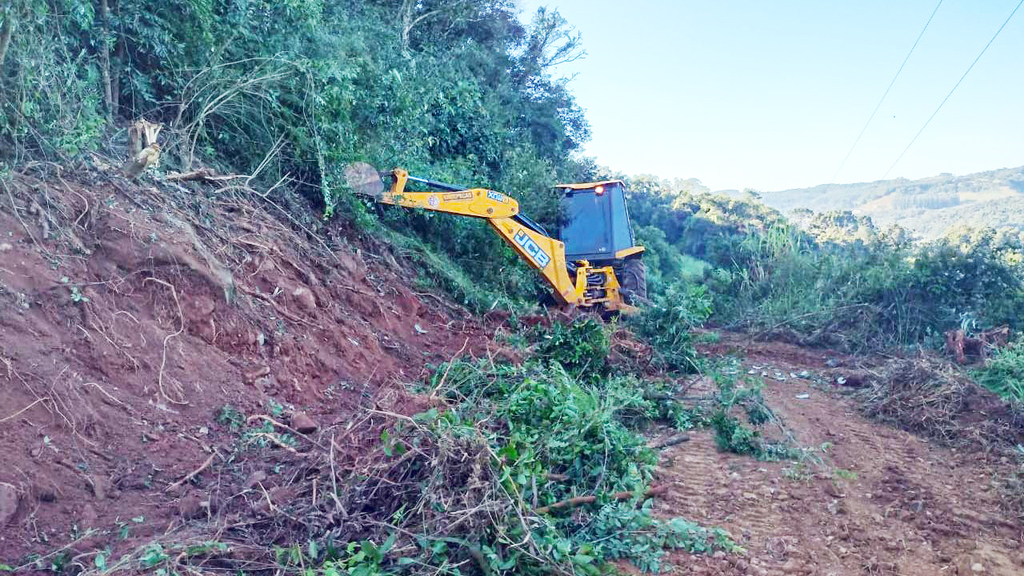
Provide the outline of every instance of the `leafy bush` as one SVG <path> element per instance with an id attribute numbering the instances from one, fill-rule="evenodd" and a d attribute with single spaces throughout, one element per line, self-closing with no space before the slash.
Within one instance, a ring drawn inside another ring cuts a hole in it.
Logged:
<path id="1" fill-rule="evenodd" d="M 637 428 L 665 414 L 648 385 L 662 393 L 661 384 L 644 382 L 631 377 L 576 378 L 558 362 L 528 362 L 521 367 L 456 361 L 439 368 L 429 384 L 432 390 L 447 397 L 455 408 L 438 417 L 434 434 L 458 428 L 461 433 L 484 439 L 497 460 L 492 460 L 493 474 L 505 493 L 538 506 L 548 506 L 577 496 L 597 494 L 596 505 L 576 508 L 570 515 L 553 511 L 545 515 L 543 522 L 531 528 L 533 539 L 546 554 L 546 562 L 586 574 L 601 574 L 607 561 L 626 557 L 647 570 L 659 570 L 666 546 L 702 552 L 736 547 L 724 532 L 706 529 L 681 519 L 666 521 L 653 518 L 651 502 L 638 497 L 650 487 L 656 458 Z M 501 560 L 503 570 L 529 574 L 550 572 L 552 565 L 537 564 L 537 559 L 508 547 L 508 543 L 523 539 L 519 521 L 512 516 L 493 528 L 494 534 L 480 535 L 482 556 Z M 571 348 L 581 332 L 600 342 L 600 325 L 589 319 L 564 327 L 562 344 Z M 609 494 L 627 491 L 639 496 L 624 503 L 610 499 Z M 500 533 L 508 534 L 504 540 L 493 538 Z"/>
<path id="2" fill-rule="evenodd" d="M 535 337 L 538 342 L 537 357 L 558 363 L 573 377 L 586 379 L 599 378 L 606 373 L 607 361 L 610 345 L 607 329 L 601 322 L 591 317 L 580 317 L 568 324 L 555 321 L 550 328 L 537 327 Z"/>
<path id="3" fill-rule="evenodd" d="M 974 371 L 974 376 L 977 382 L 1004 398 L 1017 402 L 1024 402 L 1024 340 L 1018 340 L 1007 347 L 997 351 L 987 362 L 983 368 Z"/>
<path id="4" fill-rule="evenodd" d="M 790 458 L 795 455 L 794 447 L 764 439 L 758 428 L 768 422 L 777 421 L 777 417 L 764 402 L 761 392 L 763 384 L 759 382 L 739 386 L 733 377 L 717 372 L 714 375 L 718 390 L 715 407 L 708 421 L 715 432 L 716 444 L 720 450 L 743 455 L 749 455 L 761 460 L 777 460 Z M 734 414 L 740 408 L 745 414 L 749 425 L 745 424 Z"/>
<path id="5" fill-rule="evenodd" d="M 664 294 L 656 296 L 653 305 L 645 308 L 633 322 L 639 335 L 650 342 L 656 353 L 659 362 L 669 369 L 688 371 L 696 368 L 696 351 L 693 345 L 692 330 L 703 324 L 710 316 L 713 310 L 711 296 L 705 286 L 681 282 L 672 285 Z"/>

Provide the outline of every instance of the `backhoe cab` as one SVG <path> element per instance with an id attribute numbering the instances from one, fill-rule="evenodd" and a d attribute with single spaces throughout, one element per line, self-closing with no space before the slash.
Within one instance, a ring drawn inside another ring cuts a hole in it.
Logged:
<path id="1" fill-rule="evenodd" d="M 564 208 L 559 237 L 565 245 L 566 257 L 569 262 L 587 261 L 596 266 L 612 266 L 626 300 L 633 303 L 646 301 L 647 297 L 644 263 L 642 259 L 643 247 L 637 245 L 628 214 L 625 196 L 626 188 L 624 182 L 619 179 L 599 182 L 568 184 L 560 184 L 555 187 L 563 196 Z"/>
<path id="2" fill-rule="evenodd" d="M 620 181 L 557 185 L 567 204 L 558 239 L 553 237 L 542 227 L 521 213 L 516 200 L 493 190 L 452 185 L 413 176 L 399 168 L 382 174 L 366 163 L 356 163 L 345 168 L 346 181 L 354 192 L 373 197 L 380 203 L 441 212 L 483 219 L 525 262 L 538 271 L 551 288 L 554 299 L 559 303 L 585 308 L 594 308 L 607 312 L 634 312 L 636 304 L 646 301 L 646 287 L 641 256 L 644 247 L 636 246 L 625 205 L 624 184 Z"/>

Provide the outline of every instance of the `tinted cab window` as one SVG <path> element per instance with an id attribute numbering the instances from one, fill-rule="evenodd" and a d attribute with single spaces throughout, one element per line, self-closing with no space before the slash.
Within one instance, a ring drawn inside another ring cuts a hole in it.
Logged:
<path id="1" fill-rule="evenodd" d="M 592 260 L 603 257 L 610 258 L 616 251 L 633 246 L 633 241 L 630 231 L 622 186 L 619 182 L 602 185 L 602 193 L 598 194 L 595 188 L 565 191 L 565 220 L 561 229 L 560 239 L 565 242 L 567 255 L 576 259 L 588 258 Z"/>

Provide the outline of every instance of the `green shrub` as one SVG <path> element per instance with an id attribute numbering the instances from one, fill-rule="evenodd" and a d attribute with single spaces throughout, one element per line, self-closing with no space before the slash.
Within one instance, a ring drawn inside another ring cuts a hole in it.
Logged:
<path id="1" fill-rule="evenodd" d="M 763 382 L 738 384 L 734 377 L 715 371 L 714 376 L 718 389 L 715 407 L 711 414 L 709 422 L 715 433 L 716 444 L 721 451 L 752 456 L 760 460 L 778 460 L 792 458 L 795 454 L 795 447 L 776 442 L 772 442 L 763 438 L 759 428 L 767 423 L 779 420 L 764 401 L 761 392 Z M 747 425 L 734 414 L 739 409 L 746 415 Z"/>
<path id="2" fill-rule="evenodd" d="M 711 314 L 713 309 L 711 296 L 704 286 L 682 282 L 677 282 L 667 289 L 664 294 L 656 296 L 653 305 L 646 308 L 632 321 L 638 334 L 652 345 L 656 353 L 658 362 L 669 369 L 687 371 L 696 368 L 696 351 L 693 344 L 692 330 L 703 324 Z"/>
<path id="3" fill-rule="evenodd" d="M 579 317 L 567 325 L 556 321 L 548 328 L 538 327 L 534 335 L 538 343 L 536 355 L 541 358 L 558 363 L 573 377 L 586 379 L 599 378 L 606 373 L 608 355 L 610 347 L 610 342 L 607 329 L 600 321 L 590 317 Z"/>
<path id="4" fill-rule="evenodd" d="M 546 561 L 587 574 L 603 573 L 609 561 L 626 557 L 647 571 L 660 569 L 665 548 L 682 548 L 696 553 L 736 547 L 724 532 L 706 529 L 682 519 L 665 521 L 653 518 L 651 502 L 638 496 L 650 487 L 657 458 L 639 432 L 650 421 L 670 415 L 683 419 L 651 398 L 663 395 L 665 383 L 645 382 L 630 376 L 607 376 L 597 379 L 576 377 L 559 362 L 551 362 L 552 347 L 548 357 L 516 366 L 456 361 L 438 368 L 428 386 L 448 398 L 454 409 L 438 418 L 438 433 L 449 426 L 462 426 L 460 434 L 486 439 L 490 451 L 497 457 L 493 474 L 505 492 L 542 507 L 581 495 L 598 494 L 596 505 L 578 507 L 567 513 L 553 511 L 531 529 L 533 539 L 548 556 Z M 548 573 L 551 569 L 487 536 L 480 547 L 486 557 L 500 558 L 506 570 L 525 574 Z M 604 330 L 591 319 L 564 326 L 562 345 L 572 348 L 582 333 L 599 342 Z M 495 526 L 496 533 L 520 534 L 518 518 L 503 519 L 509 526 Z M 608 495 L 620 491 L 633 492 L 639 497 L 623 502 L 608 499 Z M 547 480 L 553 476 L 560 478 L 556 483 Z"/>
<path id="5" fill-rule="evenodd" d="M 997 351 L 987 362 L 983 368 L 974 371 L 973 375 L 977 382 L 1004 398 L 1017 402 L 1024 402 L 1024 340 L 1018 340 L 1007 347 Z"/>

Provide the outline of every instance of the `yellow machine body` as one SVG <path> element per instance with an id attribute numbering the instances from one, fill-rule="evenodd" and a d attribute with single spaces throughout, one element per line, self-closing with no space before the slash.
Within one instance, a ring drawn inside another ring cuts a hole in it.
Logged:
<path id="1" fill-rule="evenodd" d="M 586 260 L 574 262 L 575 274 L 570 276 L 564 243 L 542 233 L 526 219 L 519 215 L 519 203 L 514 199 L 496 191 L 480 188 L 420 192 L 405 189 L 411 178 L 406 170 L 396 169 L 391 172 L 391 187 L 376 197 L 378 202 L 411 208 L 435 211 L 484 219 L 488 224 L 525 262 L 538 271 L 550 286 L 557 301 L 561 303 L 586 308 L 598 307 L 609 312 L 635 312 L 636 308 L 624 300 L 613 266 L 593 266 Z M 643 248 L 638 246 L 621 252 L 628 252 L 618 257 L 624 258 L 642 252 Z M 422 179 L 412 179 L 423 182 L 430 182 Z"/>

